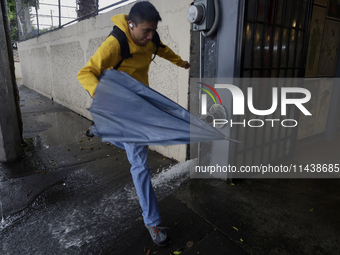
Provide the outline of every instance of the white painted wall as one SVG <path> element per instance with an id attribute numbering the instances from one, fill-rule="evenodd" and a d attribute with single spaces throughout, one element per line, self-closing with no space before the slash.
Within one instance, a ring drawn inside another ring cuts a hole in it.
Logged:
<path id="1" fill-rule="evenodd" d="M 86 109 L 91 106 L 92 99 L 79 83 L 77 79 L 77 73 L 84 66 L 100 44 L 104 41 L 112 29 L 113 23 L 109 20 L 113 15 L 130 12 L 131 4 L 93 18 L 82 21 L 61 29 L 18 44 L 22 75 L 24 85 L 48 97 L 82 115 L 91 119 L 91 115 Z M 151 0 L 160 13 L 163 21 L 158 24 L 158 30 L 162 41 L 175 51 L 185 60 L 189 60 L 190 46 L 190 25 L 186 18 L 187 11 L 192 0 Z M 167 61 L 157 57 L 150 68 L 149 76 L 150 86 L 186 108 L 188 107 L 188 94 L 189 72 L 172 64 Z M 158 151 L 168 157 L 172 157 L 181 162 L 185 160 L 186 152 L 186 144 L 177 146 L 154 146 L 150 148 Z"/>
<path id="2" fill-rule="evenodd" d="M 15 72 L 16 79 L 22 79 L 22 75 L 20 62 L 14 62 Z"/>

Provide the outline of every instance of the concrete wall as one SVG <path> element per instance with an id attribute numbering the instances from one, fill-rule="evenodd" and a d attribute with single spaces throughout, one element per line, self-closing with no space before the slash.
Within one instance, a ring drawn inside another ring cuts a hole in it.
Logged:
<path id="1" fill-rule="evenodd" d="M 15 75 L 16 79 L 22 79 L 22 75 L 20 62 L 14 62 L 15 71 Z"/>
<path id="2" fill-rule="evenodd" d="M 121 13 L 128 13 L 132 5 L 122 7 L 90 19 L 85 20 L 61 29 L 18 44 L 22 75 L 24 85 L 46 96 L 84 116 L 91 119 L 91 115 L 86 109 L 91 105 L 92 99 L 78 82 L 77 73 L 86 63 L 98 47 L 105 39 L 112 29 L 113 24 L 109 19 L 114 15 Z M 189 60 L 190 42 L 190 25 L 185 18 L 191 0 L 150 0 L 159 11 L 163 21 L 158 24 L 158 30 L 162 41 L 175 51 L 185 60 Z M 150 86 L 187 108 L 188 104 L 188 82 L 189 78 L 188 71 L 157 57 L 151 66 L 149 74 Z M 152 147 L 166 156 L 175 158 L 180 161 L 185 161 L 186 146 L 158 146 Z"/>

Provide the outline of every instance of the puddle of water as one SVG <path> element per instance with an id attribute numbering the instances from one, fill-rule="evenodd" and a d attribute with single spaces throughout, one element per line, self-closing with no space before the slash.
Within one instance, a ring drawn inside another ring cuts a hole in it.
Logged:
<path id="1" fill-rule="evenodd" d="M 90 121 L 84 118 L 78 116 L 72 112 L 58 112 L 52 113 L 44 114 L 37 116 L 38 123 L 49 123 L 49 128 L 43 131 L 39 134 L 43 141 L 43 145 L 46 149 L 52 146 L 64 145 L 70 143 L 75 143 L 82 139 L 90 123 Z"/>

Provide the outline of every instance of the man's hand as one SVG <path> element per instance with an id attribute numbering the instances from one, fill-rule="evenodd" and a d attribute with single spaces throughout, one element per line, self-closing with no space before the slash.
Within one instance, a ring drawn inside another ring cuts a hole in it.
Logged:
<path id="1" fill-rule="evenodd" d="M 187 69 L 188 69 L 192 66 L 186 61 L 184 61 L 181 67 Z"/>

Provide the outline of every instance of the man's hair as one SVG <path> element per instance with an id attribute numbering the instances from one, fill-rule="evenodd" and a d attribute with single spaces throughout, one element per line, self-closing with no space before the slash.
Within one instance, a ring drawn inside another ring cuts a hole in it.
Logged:
<path id="1" fill-rule="evenodd" d="M 143 2 L 139 2 L 134 5 L 131 9 L 129 15 L 129 20 L 130 20 L 137 26 L 141 23 L 146 22 L 144 21 L 151 22 L 155 22 L 157 23 L 162 20 L 156 8 L 150 2 L 144 1 Z"/>

